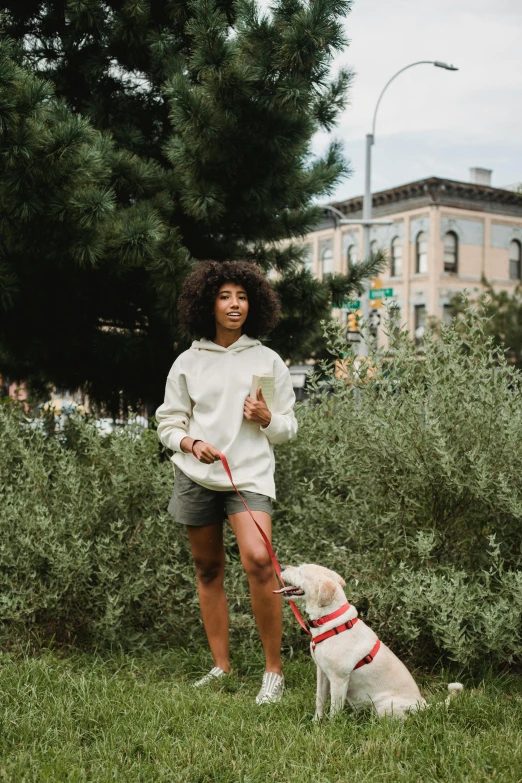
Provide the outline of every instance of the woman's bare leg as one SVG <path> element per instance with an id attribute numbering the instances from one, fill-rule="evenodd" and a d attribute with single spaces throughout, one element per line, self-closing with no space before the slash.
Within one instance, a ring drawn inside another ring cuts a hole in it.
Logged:
<path id="1" fill-rule="evenodd" d="M 280 595 L 274 595 L 273 592 L 278 586 L 270 558 L 261 535 L 246 511 L 228 516 L 237 540 L 243 566 L 249 581 L 252 607 L 261 638 L 266 660 L 266 671 L 282 674 L 281 650 L 282 630 L 282 600 Z M 253 516 L 271 541 L 271 517 L 267 512 L 254 511 Z"/>
<path id="2" fill-rule="evenodd" d="M 223 523 L 200 527 L 186 526 L 197 573 L 199 603 L 204 626 L 215 666 L 219 667 L 226 672 L 230 672 L 229 649 L 229 626 L 228 607 L 224 587 L 224 578 L 225 556 L 223 541 Z"/>

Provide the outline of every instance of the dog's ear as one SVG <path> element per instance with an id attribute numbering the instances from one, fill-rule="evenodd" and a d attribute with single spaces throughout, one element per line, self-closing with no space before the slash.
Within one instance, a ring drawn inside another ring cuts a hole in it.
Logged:
<path id="1" fill-rule="evenodd" d="M 347 585 L 345 581 L 338 573 L 330 569 L 329 570 L 330 574 L 331 574 L 333 579 L 343 588 Z"/>
<path id="2" fill-rule="evenodd" d="M 331 579 L 323 579 L 319 584 L 317 600 L 319 606 L 325 606 L 329 605 L 332 601 L 335 595 L 337 587 L 336 583 Z"/>

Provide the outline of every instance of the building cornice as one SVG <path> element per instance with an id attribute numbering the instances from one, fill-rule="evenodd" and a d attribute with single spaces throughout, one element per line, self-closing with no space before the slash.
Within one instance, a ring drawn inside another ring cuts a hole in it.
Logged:
<path id="1" fill-rule="evenodd" d="M 436 177 L 429 177 L 372 194 L 372 212 L 375 217 L 390 215 L 424 207 L 443 206 L 508 216 L 522 217 L 522 194 L 508 190 Z M 359 196 L 354 198 L 331 204 L 347 217 L 354 218 L 362 217 L 363 197 Z"/>

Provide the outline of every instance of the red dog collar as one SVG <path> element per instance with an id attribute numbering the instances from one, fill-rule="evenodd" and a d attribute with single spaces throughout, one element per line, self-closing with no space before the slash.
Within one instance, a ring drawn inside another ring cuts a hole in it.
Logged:
<path id="1" fill-rule="evenodd" d="M 331 620 L 335 619 L 343 614 L 350 609 L 350 605 L 347 601 L 343 606 L 331 613 L 316 620 L 310 620 L 309 623 L 310 626 L 316 628 L 320 627 L 325 624 Z"/>

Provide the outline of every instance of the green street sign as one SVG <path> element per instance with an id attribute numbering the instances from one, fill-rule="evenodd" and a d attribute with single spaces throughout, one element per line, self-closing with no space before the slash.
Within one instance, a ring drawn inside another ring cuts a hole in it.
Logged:
<path id="1" fill-rule="evenodd" d="M 373 289 L 369 291 L 369 296 L 370 300 L 374 300 L 393 296 L 393 288 L 381 288 L 379 289 Z"/>
<path id="2" fill-rule="evenodd" d="M 360 300 L 347 299 L 343 304 L 343 309 L 353 310 L 357 310 L 360 309 L 361 301 L 360 303 Z"/>

